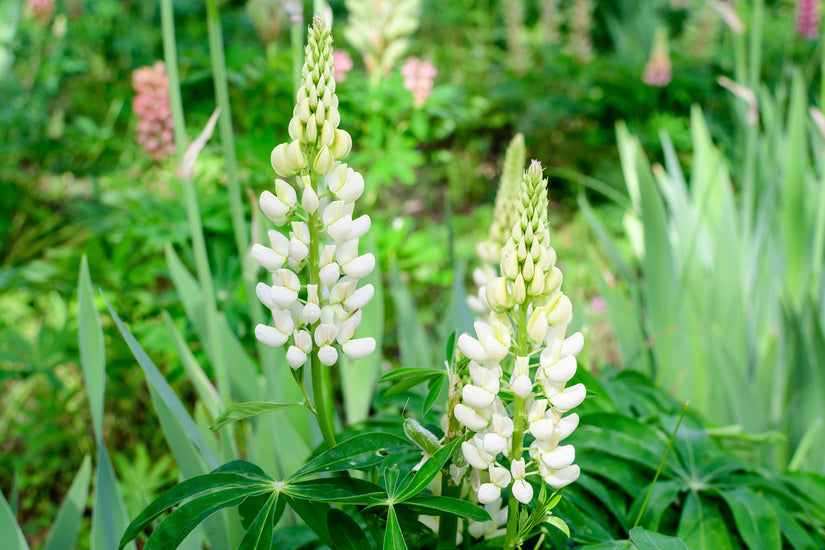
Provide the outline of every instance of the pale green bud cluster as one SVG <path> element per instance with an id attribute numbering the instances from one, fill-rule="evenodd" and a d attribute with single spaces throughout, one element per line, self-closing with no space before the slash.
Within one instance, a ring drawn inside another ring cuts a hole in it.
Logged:
<path id="1" fill-rule="evenodd" d="M 370 75 L 388 75 L 393 67 L 404 55 L 409 47 L 410 42 L 408 38 L 419 27 L 421 0 L 346 0 L 345 4 L 349 12 L 348 25 L 344 32 L 346 38 L 361 54 Z"/>
<path id="2" fill-rule="evenodd" d="M 362 310 L 375 294 L 372 284 L 359 286 L 360 280 L 369 275 L 376 265 L 373 253 L 359 254 L 359 241 L 369 230 L 371 221 L 368 215 L 354 216 L 355 203 L 364 191 L 364 178 L 357 172 L 340 161 L 350 152 L 351 138 L 346 131 L 338 129 L 339 117 L 333 70 L 332 39 L 322 20 L 316 16 L 310 29 L 302 80 L 289 130 L 292 141 L 275 146 L 271 157 L 273 169 L 281 178 L 275 180 L 274 193 L 266 189 L 260 196 L 260 209 L 276 226 L 289 227 L 288 234 L 273 230 L 268 231 L 269 245 L 255 243 L 250 252 L 255 261 L 271 273 L 272 284 L 258 283 L 256 290 L 258 298 L 272 313 L 272 325 L 258 324 L 255 329 L 257 340 L 271 347 L 287 347 L 286 362 L 294 369 L 301 369 L 314 354 L 321 364 L 331 366 L 339 359 L 338 349 L 351 359 L 359 359 L 373 353 L 376 343 L 372 337 L 354 338 L 362 319 Z"/>
<path id="3" fill-rule="evenodd" d="M 281 144 L 274 148 L 271 157 L 272 167 L 279 176 L 286 177 L 293 176 L 309 166 L 318 174 L 325 174 L 333 168 L 335 162 L 345 159 L 353 146 L 349 133 L 338 128 L 340 118 L 334 78 L 332 36 L 317 15 L 309 32 L 300 86 L 289 127 L 290 142 Z"/>

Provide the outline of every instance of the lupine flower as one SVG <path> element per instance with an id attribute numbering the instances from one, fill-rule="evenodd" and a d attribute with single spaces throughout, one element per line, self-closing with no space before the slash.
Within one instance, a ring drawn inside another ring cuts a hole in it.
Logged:
<path id="1" fill-rule="evenodd" d="M 591 35 L 593 24 L 593 18 L 592 16 L 594 7 L 593 0 L 574 0 L 570 6 L 569 21 L 569 32 L 570 46 L 574 57 L 580 63 L 584 63 L 590 60 L 593 56 L 593 49 Z"/>
<path id="2" fill-rule="evenodd" d="M 392 69 L 406 52 L 409 46 L 409 37 L 419 27 L 421 0 L 346 0 L 345 4 L 349 14 L 348 24 L 344 32 L 346 39 L 361 53 L 368 73 L 375 78 L 389 75 Z"/>
<path id="3" fill-rule="evenodd" d="M 471 479 L 477 500 L 483 504 L 495 504 L 504 488 L 521 503 L 528 503 L 533 497 L 533 490 L 525 478 L 539 474 L 551 487 L 558 489 L 577 480 L 580 468 L 574 464 L 575 452 L 571 445 L 559 445 L 579 424 L 578 414 L 567 414 L 584 400 L 586 392 L 582 384 L 566 386 L 577 370 L 576 356 L 584 345 L 581 333 L 565 337 L 572 315 L 572 304 L 561 290 L 562 272 L 555 266 L 556 254 L 549 242 L 546 183 L 540 163 L 534 160 L 520 182 L 517 205 L 510 235 L 501 251 L 500 276 L 490 280 L 483 288 L 487 302 L 492 309 L 487 322 L 475 322 L 475 337 L 463 333 L 458 340 L 459 351 L 469 360 L 470 381 L 463 388 L 461 402 L 453 408 L 453 416 L 475 435 L 461 445 L 463 457 L 472 468 Z M 534 438 L 528 449 L 524 448 L 524 433 L 530 433 Z M 512 401 L 501 393 L 502 387 L 509 387 L 513 395 Z M 485 534 L 494 526 L 474 528 Z M 531 377 L 531 363 L 537 368 Z M 498 462 L 503 455 L 508 461 Z"/>
<path id="4" fill-rule="evenodd" d="M 39 21 L 43 23 L 47 23 L 50 21 L 55 9 L 55 0 L 27 0 L 27 4 L 32 16 Z"/>
<path id="5" fill-rule="evenodd" d="M 473 270 L 473 279 L 479 290 L 478 296 L 468 296 L 468 305 L 475 313 L 487 315 L 490 310 L 486 302 L 486 296 L 484 292 L 484 286 L 498 274 L 497 265 L 500 261 L 502 248 L 506 243 L 512 229 L 513 220 L 518 200 L 518 192 L 522 178 L 525 159 L 525 145 L 523 135 L 519 133 L 513 138 L 506 150 L 502 174 L 496 196 L 492 222 L 487 239 L 477 244 L 476 251 L 483 265 Z"/>
<path id="6" fill-rule="evenodd" d="M 540 5 L 540 28 L 542 33 L 542 37 L 545 43 L 557 43 L 560 38 L 561 15 L 558 4 L 560 0 L 541 0 Z"/>
<path id="7" fill-rule="evenodd" d="M 272 274 L 272 286 L 260 282 L 256 289 L 258 297 L 272 312 L 273 325 L 258 325 L 255 330 L 257 340 L 272 347 L 287 346 L 286 360 L 293 369 L 301 368 L 313 352 L 323 365 L 333 365 L 339 357 L 339 350 L 352 359 L 363 358 L 374 351 L 375 341 L 372 337 L 353 338 L 362 318 L 361 309 L 373 298 L 374 288 L 369 284 L 358 288 L 359 281 L 373 270 L 376 258 L 370 253 L 358 255 L 359 240 L 368 231 L 371 222 L 367 214 L 354 219 L 354 204 L 364 191 L 364 178 L 341 161 L 349 154 L 352 144 L 350 135 L 338 127 L 340 121 L 333 71 L 332 39 L 321 18 L 316 16 L 310 28 L 301 85 L 289 127 L 291 141 L 275 147 L 270 158 L 276 176 L 274 192 L 264 191 L 260 198 L 261 210 L 275 225 L 287 228 L 288 234 L 273 230 L 269 231 L 269 246 L 254 244 L 252 250 L 252 257 Z"/>
<path id="8" fill-rule="evenodd" d="M 344 82 L 347 77 L 347 73 L 353 68 L 353 62 L 350 56 L 346 51 L 340 50 L 334 52 L 333 57 L 333 61 L 335 77 L 336 82 Z"/>
<path id="9" fill-rule="evenodd" d="M 137 131 L 137 141 L 155 161 L 161 161 L 175 152 L 174 131 L 169 92 L 169 85 L 164 63 L 159 61 L 150 67 L 142 67 L 135 70 L 132 75 L 132 85 L 136 92 L 133 102 L 133 110 L 139 119 Z"/>
<path id="10" fill-rule="evenodd" d="M 672 66 L 669 53 L 667 30 L 663 26 L 657 30 L 650 58 L 644 70 L 642 78 L 644 83 L 652 86 L 665 87 L 670 82 Z"/>
<path id="11" fill-rule="evenodd" d="M 404 79 L 404 87 L 412 93 L 415 106 L 420 107 L 432 93 L 434 79 L 437 74 L 435 67 L 429 62 L 415 57 L 409 57 L 401 69 L 401 73 Z"/>
<path id="12" fill-rule="evenodd" d="M 509 61 L 511 65 L 517 72 L 521 73 L 525 71 L 528 63 L 528 52 L 525 34 L 524 23 L 524 8 L 522 0 L 506 0 L 504 3 L 506 34 Z"/>
<path id="13" fill-rule="evenodd" d="M 816 39 L 819 35 L 820 5 L 819 0 L 798 0 L 797 4 L 796 21 L 796 31 L 799 36 L 808 39 Z"/>

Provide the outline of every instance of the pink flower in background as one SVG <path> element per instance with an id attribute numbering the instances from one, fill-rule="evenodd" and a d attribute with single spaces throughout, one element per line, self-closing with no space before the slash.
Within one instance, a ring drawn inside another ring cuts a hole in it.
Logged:
<path id="1" fill-rule="evenodd" d="M 430 62 L 422 60 L 416 57 L 409 57 L 401 69 L 401 73 L 404 78 L 404 87 L 412 93 L 415 105 L 419 108 L 432 93 L 434 79 L 437 74 L 437 70 Z"/>
<path id="2" fill-rule="evenodd" d="M 336 82 L 344 82 L 347 77 L 347 73 L 353 68 L 353 62 L 348 52 L 341 50 L 336 50 L 333 54 L 333 65 L 335 78 Z"/>
<path id="3" fill-rule="evenodd" d="M 27 3 L 33 17 L 45 23 L 49 23 L 55 8 L 55 0 L 27 0 Z"/>
<path id="4" fill-rule="evenodd" d="M 591 299 L 591 306 L 595 312 L 603 312 L 606 308 L 606 302 L 604 298 L 600 296 L 596 296 Z"/>
<path id="5" fill-rule="evenodd" d="M 799 36 L 808 39 L 816 39 L 819 34 L 820 6 L 819 0 L 798 0 L 797 6 L 796 23 L 796 31 Z"/>
<path id="6" fill-rule="evenodd" d="M 133 102 L 133 110 L 139 120 L 137 132 L 137 141 L 155 161 L 161 161 L 174 153 L 175 148 L 168 79 L 163 62 L 158 61 L 152 67 L 142 67 L 135 70 L 132 75 L 132 85 L 136 92 Z"/>
<path id="7" fill-rule="evenodd" d="M 644 70 L 642 78 L 643 82 L 652 86 L 663 87 L 670 83 L 671 77 L 672 66 L 669 54 L 669 49 L 667 32 L 663 27 L 657 30 L 653 49 L 649 60 Z"/>

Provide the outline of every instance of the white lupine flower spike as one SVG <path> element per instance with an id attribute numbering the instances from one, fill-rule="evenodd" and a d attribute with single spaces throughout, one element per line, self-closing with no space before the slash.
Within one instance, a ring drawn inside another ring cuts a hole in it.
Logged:
<path id="1" fill-rule="evenodd" d="M 274 186 L 260 195 L 262 213 L 280 229 L 268 231 L 269 245 L 255 243 L 250 250 L 252 258 L 271 274 L 271 280 L 259 284 L 256 289 L 257 298 L 272 312 L 272 321 L 255 327 L 256 338 L 269 347 L 286 347 L 286 363 L 297 371 L 311 365 L 313 389 L 320 378 L 320 365 L 333 366 L 344 355 L 353 360 L 362 359 L 375 351 L 376 341 L 370 336 L 356 337 L 362 317 L 360 310 L 368 304 L 374 295 L 374 286 L 359 283 L 375 269 L 376 259 L 372 253 L 359 252 L 359 240 L 369 231 L 370 219 L 366 214 L 355 218 L 355 202 L 365 191 L 364 177 L 344 162 L 352 146 L 351 136 L 339 126 L 340 120 L 334 75 L 332 37 L 321 16 L 316 16 L 308 31 L 300 85 L 293 114 L 288 126 L 290 141 L 277 145 L 269 158 L 275 174 Z M 314 410 L 328 447 L 335 443 L 324 397 L 316 395 Z M 302 385 L 303 377 L 297 372 L 294 377 Z"/>
<path id="2" fill-rule="evenodd" d="M 498 225 L 491 232 L 490 239 L 478 247 L 486 262 L 499 262 L 499 276 L 491 269 L 483 268 L 474 273 L 474 280 L 482 285 L 474 302 L 480 312 L 487 306 L 487 319 L 475 322 L 473 334 L 461 334 L 457 341 L 459 352 L 468 359 L 468 378 L 460 392 L 461 401 L 452 408 L 453 418 L 475 435 L 461 445 L 463 457 L 471 468 L 472 491 L 480 504 L 491 504 L 503 498 L 511 499 L 508 508 L 511 514 L 520 504 L 529 504 L 534 496 L 534 488 L 525 478 L 534 475 L 555 490 L 576 481 L 580 473 L 573 445 L 559 445 L 579 425 L 579 415 L 569 412 L 586 398 L 586 390 L 583 384 L 568 385 L 577 372 L 576 356 L 585 344 L 581 332 L 565 337 L 572 318 L 572 304 L 561 288 L 563 277 L 556 264 L 556 254 L 550 244 L 547 215 L 547 180 L 543 178 L 541 164 L 534 160 L 511 190 L 500 189 L 496 209 L 507 200 L 513 201 L 507 236 L 495 242 L 502 230 Z M 500 225 L 507 216 L 497 213 L 496 223 Z M 529 445 L 525 446 L 525 434 L 532 436 Z"/>

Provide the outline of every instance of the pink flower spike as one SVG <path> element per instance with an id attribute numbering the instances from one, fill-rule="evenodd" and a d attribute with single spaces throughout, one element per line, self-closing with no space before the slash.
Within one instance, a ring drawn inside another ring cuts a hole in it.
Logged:
<path id="1" fill-rule="evenodd" d="M 434 79 L 437 74 L 437 70 L 430 62 L 422 60 L 416 57 L 409 57 L 401 69 L 401 73 L 404 78 L 404 87 L 412 93 L 416 107 L 420 107 L 432 93 Z"/>

